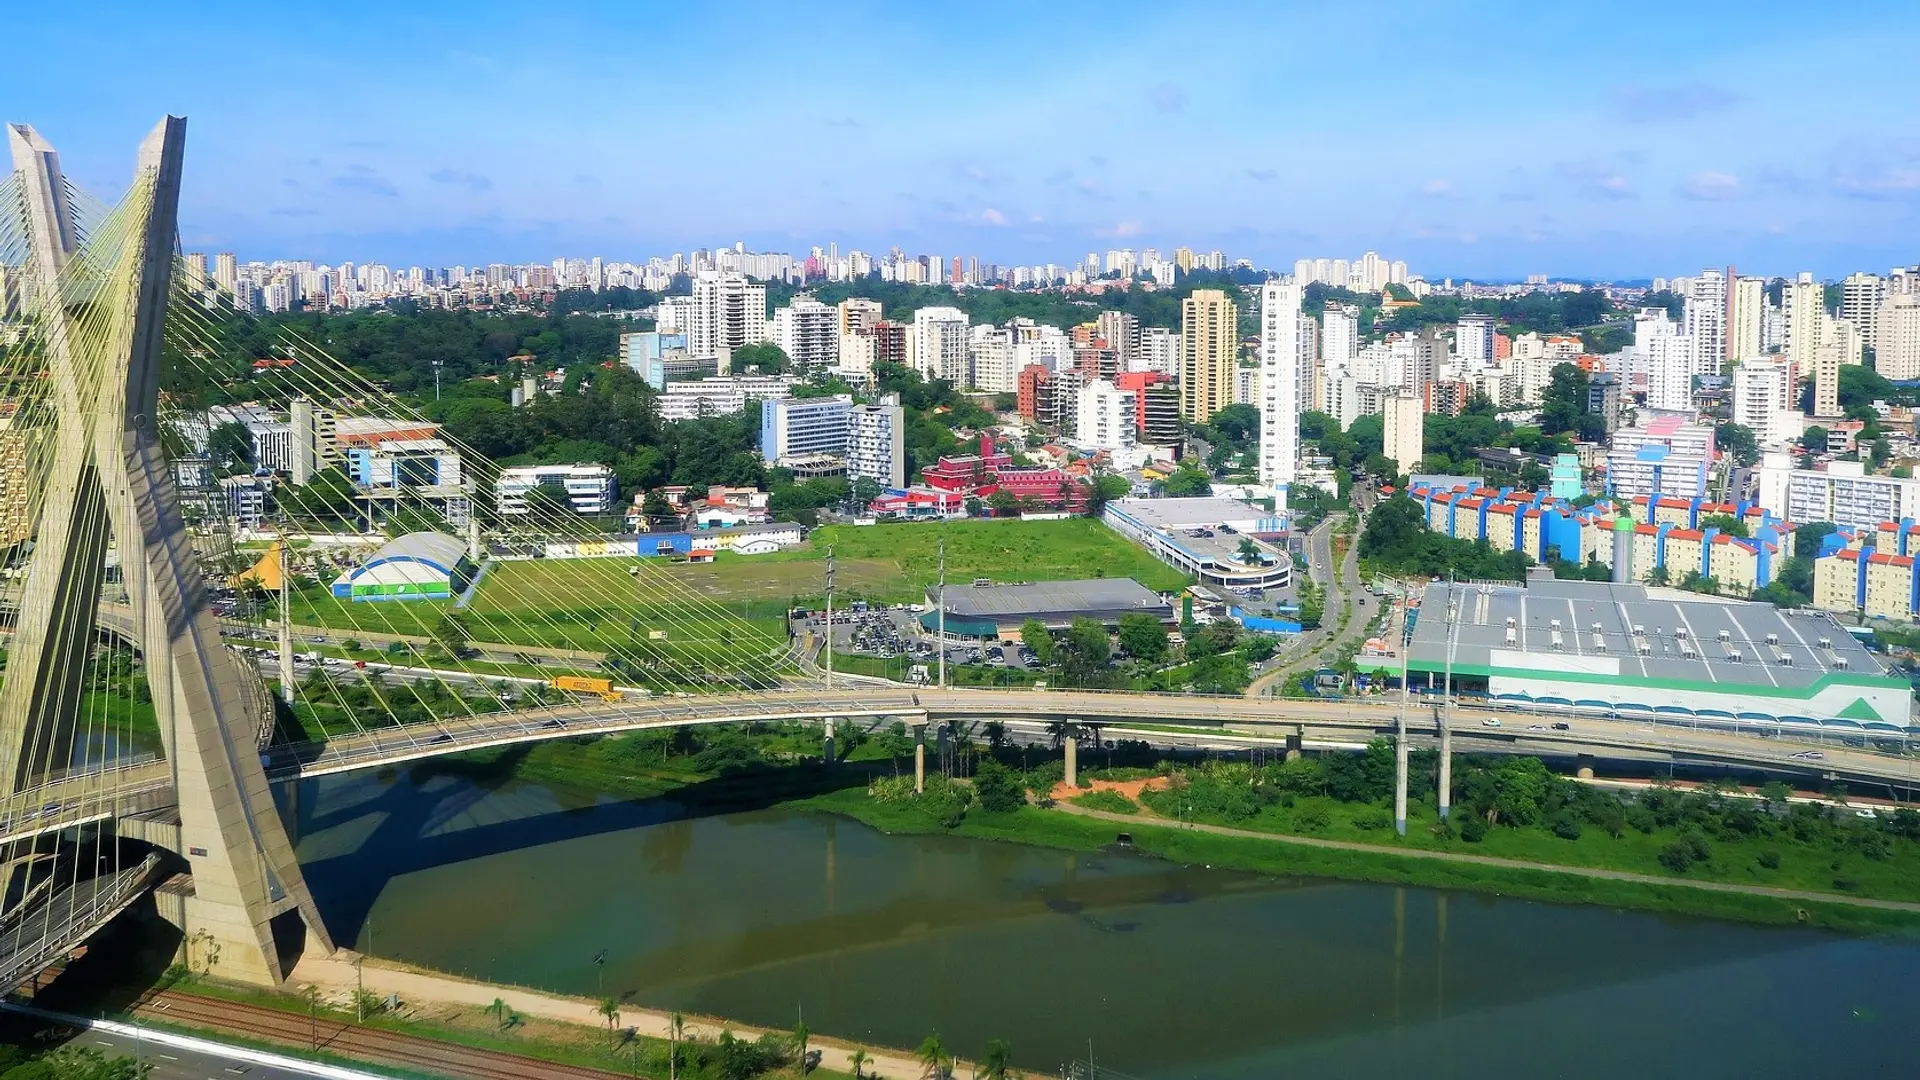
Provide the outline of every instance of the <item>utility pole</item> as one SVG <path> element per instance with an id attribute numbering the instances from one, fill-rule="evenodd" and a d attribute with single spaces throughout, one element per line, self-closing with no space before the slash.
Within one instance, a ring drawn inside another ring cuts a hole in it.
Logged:
<path id="1" fill-rule="evenodd" d="M 291 631 L 288 538 L 286 525 L 283 520 L 278 546 L 279 590 L 278 662 L 282 699 L 288 706 L 292 706 L 295 699 L 292 635 Z"/>
<path id="2" fill-rule="evenodd" d="M 1459 610 L 1456 595 L 1456 582 L 1453 574 L 1449 573 L 1446 603 L 1446 643 L 1444 663 L 1443 707 L 1440 728 L 1440 751 L 1437 799 L 1439 819 L 1446 822 L 1450 816 L 1451 755 L 1451 726 L 1453 718 L 1453 693 L 1451 685 L 1451 675 L 1457 637 L 1456 629 Z"/>
<path id="3" fill-rule="evenodd" d="M 434 373 L 435 383 L 435 398 L 437 402 L 441 397 L 441 371 L 443 360 L 436 359 L 431 362 Z"/>
<path id="4" fill-rule="evenodd" d="M 1407 741 L 1407 714 L 1410 702 L 1409 669 L 1410 636 L 1407 631 L 1406 616 L 1410 609 L 1407 597 L 1403 597 L 1401 604 L 1402 629 L 1399 650 L 1401 657 L 1401 691 L 1397 722 L 1395 758 L 1394 819 L 1397 836 L 1405 837 L 1407 829 L 1407 815 L 1409 752 Z"/>
<path id="5" fill-rule="evenodd" d="M 940 535 L 937 542 L 938 560 L 937 618 L 938 687 L 945 690 L 947 683 L 946 667 L 947 663 L 947 637 L 945 631 L 945 597 L 946 577 L 944 551 L 944 535 Z"/>
<path id="6" fill-rule="evenodd" d="M 833 614 L 834 574 L 835 569 L 834 548 L 831 544 L 826 548 L 825 573 L 826 607 L 826 633 L 824 650 L 825 660 L 825 685 L 827 690 L 832 691 L 834 633 Z M 834 719 L 829 715 L 824 720 L 823 761 L 830 767 L 835 761 Z"/>

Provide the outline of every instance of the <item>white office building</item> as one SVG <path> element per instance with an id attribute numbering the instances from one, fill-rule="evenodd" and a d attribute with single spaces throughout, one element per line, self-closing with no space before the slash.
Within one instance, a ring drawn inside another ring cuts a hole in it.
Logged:
<path id="1" fill-rule="evenodd" d="M 1348 305 L 1330 303 L 1324 308 L 1321 319 L 1321 356 L 1330 371 L 1337 367 L 1350 370 L 1358 351 L 1359 334 L 1358 330 L 1359 308 Z"/>
<path id="2" fill-rule="evenodd" d="M 669 422 L 738 413 L 763 399 L 785 397 L 799 381 L 791 376 L 718 376 L 669 384 L 658 400 L 661 420 Z"/>
<path id="3" fill-rule="evenodd" d="M 1139 352 L 1135 366 L 1129 370 L 1158 372 L 1176 378 L 1180 369 L 1180 334 L 1176 329 L 1161 327 L 1146 327 L 1141 330 Z"/>
<path id="4" fill-rule="evenodd" d="M 808 375 L 827 371 L 837 366 L 839 346 L 839 311 L 812 298 L 801 296 L 775 312 L 771 324 L 773 343 L 787 355 L 796 373 Z"/>
<path id="5" fill-rule="evenodd" d="M 927 379 L 944 379 L 959 387 L 971 386 L 968 348 L 969 316 L 955 307 L 927 307 L 915 310 L 913 322 L 907 332 L 907 363 Z"/>
<path id="6" fill-rule="evenodd" d="M 580 464 L 516 466 L 502 469 L 495 483 L 497 511 L 504 516 L 522 516 L 531 513 L 529 498 L 533 490 L 545 487 L 564 491 L 565 499 L 575 513 L 583 515 L 607 514 L 616 506 L 617 487 L 613 471 L 603 463 Z"/>
<path id="7" fill-rule="evenodd" d="M 847 448 L 853 401 L 847 394 L 820 398 L 774 398 L 761 401 L 761 447 L 763 459 L 769 464 L 822 454 L 843 455 Z"/>
<path id="8" fill-rule="evenodd" d="M 846 469 L 849 480 L 865 477 L 874 480 L 883 488 L 898 489 L 906 487 L 905 430 L 904 412 L 898 394 L 887 394 L 873 405 L 856 405 L 849 410 L 846 449 Z"/>
<path id="9" fill-rule="evenodd" d="M 1023 366 L 1016 358 L 1016 330 L 983 324 L 971 327 L 968 346 L 972 373 L 972 385 L 982 391 L 997 393 L 1014 392 L 1017 388 L 1017 373 Z"/>
<path id="10" fill-rule="evenodd" d="M 1798 372 L 1811 370 L 1816 358 L 1816 351 L 1825 332 L 1824 325 L 1827 320 L 1824 286 L 1813 279 L 1812 274 L 1803 272 L 1792 282 L 1784 285 L 1782 299 L 1786 320 L 1786 354 Z"/>
<path id="11" fill-rule="evenodd" d="M 1759 278 L 1736 278 L 1730 284 L 1730 317 L 1727 329 L 1727 359 L 1737 361 L 1764 353 L 1765 282 Z"/>
<path id="12" fill-rule="evenodd" d="M 1256 407 L 1261 415 L 1258 448 L 1258 483 L 1276 492 L 1277 508 L 1285 508 L 1285 492 L 1295 476 L 1299 454 L 1299 372 L 1302 347 L 1300 317 L 1304 288 L 1295 278 L 1270 279 L 1262 286 L 1259 382 Z"/>
<path id="13" fill-rule="evenodd" d="M 1904 293 L 1890 297 L 1882 307 L 1878 323 L 1875 367 L 1879 374 L 1897 382 L 1920 379 L 1920 294 Z"/>
<path id="14" fill-rule="evenodd" d="M 1857 272 L 1843 279 L 1840 318 L 1858 328 L 1865 346 L 1877 348 L 1876 334 L 1878 316 L 1887 294 L 1887 281 L 1876 274 Z"/>

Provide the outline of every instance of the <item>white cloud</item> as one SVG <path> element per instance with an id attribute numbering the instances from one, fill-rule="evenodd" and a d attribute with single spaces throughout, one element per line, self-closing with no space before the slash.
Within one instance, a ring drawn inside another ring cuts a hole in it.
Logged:
<path id="1" fill-rule="evenodd" d="M 1684 198 L 1696 201 L 1725 201 L 1738 197 L 1741 192 L 1739 178 L 1732 174 L 1709 170 L 1696 173 L 1679 187 L 1679 194 Z"/>
<path id="2" fill-rule="evenodd" d="M 990 207 L 983 210 L 980 215 L 980 220 L 987 225 L 1001 226 L 1007 224 L 1007 218 L 1002 212 L 995 208 Z"/>

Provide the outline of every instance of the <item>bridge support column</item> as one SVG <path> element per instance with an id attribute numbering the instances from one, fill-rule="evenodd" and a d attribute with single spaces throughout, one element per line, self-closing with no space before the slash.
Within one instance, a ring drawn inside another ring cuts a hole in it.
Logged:
<path id="1" fill-rule="evenodd" d="M 1578 754 L 1576 760 L 1576 775 L 1579 779 L 1586 780 L 1593 779 L 1595 756 L 1590 754 Z"/>
<path id="2" fill-rule="evenodd" d="M 1302 756 L 1303 740 L 1303 727 L 1286 735 L 1285 742 L 1284 760 L 1289 761 L 1297 760 Z"/>
<path id="3" fill-rule="evenodd" d="M 830 766 L 836 764 L 835 738 L 835 723 L 833 717 L 826 717 L 824 723 L 823 754 L 823 764 Z"/>
<path id="4" fill-rule="evenodd" d="M 939 724 L 937 731 L 937 752 L 938 760 L 943 776 L 949 776 L 952 772 L 951 746 L 950 739 L 952 728 L 951 722 Z"/>
<path id="5" fill-rule="evenodd" d="M 1068 732 L 1063 741 L 1065 770 L 1064 775 L 1064 782 L 1069 787 L 1077 787 L 1077 728 L 1069 727 Z"/>
<path id="6" fill-rule="evenodd" d="M 1438 769 L 1437 794 L 1438 818 L 1443 821 L 1449 820 L 1450 814 L 1451 778 L 1451 740 L 1450 723 L 1443 717 L 1440 723 L 1440 743 Z"/>
<path id="7" fill-rule="evenodd" d="M 926 754 L 925 739 L 926 722 L 923 720 L 912 725 L 914 740 L 914 773 L 916 794 L 923 793 L 925 786 L 925 758 Z"/>
<path id="8" fill-rule="evenodd" d="M 1409 753 L 1405 715 L 1402 711 L 1397 727 L 1395 745 L 1394 823 L 1397 836 L 1405 837 L 1407 831 L 1407 810 L 1409 778 Z"/>

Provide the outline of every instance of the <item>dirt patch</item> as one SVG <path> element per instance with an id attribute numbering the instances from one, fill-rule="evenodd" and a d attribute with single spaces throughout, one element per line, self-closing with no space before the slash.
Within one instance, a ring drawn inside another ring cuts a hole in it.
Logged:
<path id="1" fill-rule="evenodd" d="M 1089 788 L 1070 786 L 1063 781 L 1050 792 L 1050 797 L 1056 802 L 1062 802 L 1077 796 L 1099 791 L 1111 791 L 1116 792 L 1135 802 L 1139 802 L 1143 792 L 1165 790 L 1171 783 L 1170 777 L 1157 776 L 1127 781 L 1093 780 Z"/>

